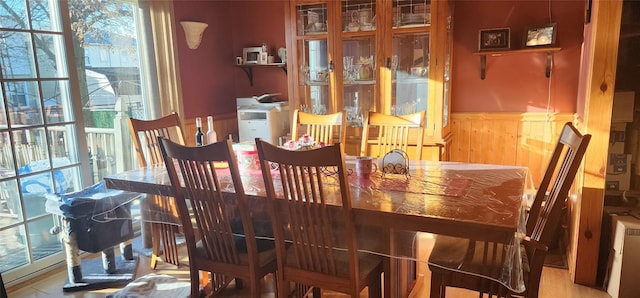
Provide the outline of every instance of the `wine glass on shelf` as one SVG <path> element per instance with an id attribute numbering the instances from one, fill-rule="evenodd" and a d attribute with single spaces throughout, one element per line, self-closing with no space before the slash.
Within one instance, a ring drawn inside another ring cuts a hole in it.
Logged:
<path id="1" fill-rule="evenodd" d="M 353 80 L 353 56 L 347 56 L 343 57 L 343 74 L 345 81 L 350 82 L 350 84 Z"/>
<path id="2" fill-rule="evenodd" d="M 399 60 L 398 62 L 398 57 L 397 55 L 393 55 L 392 58 L 392 74 L 394 77 L 397 73 L 397 71 Z"/>

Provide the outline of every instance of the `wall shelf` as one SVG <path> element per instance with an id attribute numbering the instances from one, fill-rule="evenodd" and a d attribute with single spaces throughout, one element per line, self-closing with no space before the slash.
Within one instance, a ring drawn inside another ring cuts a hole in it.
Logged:
<path id="1" fill-rule="evenodd" d="M 246 64 L 234 65 L 237 67 L 242 69 L 246 74 L 249 80 L 250 84 L 250 86 L 253 86 L 253 69 L 256 68 L 265 68 L 263 67 L 270 68 L 281 68 L 287 75 L 287 70 L 286 63 L 272 63 L 270 64 Z"/>
<path id="2" fill-rule="evenodd" d="M 551 74 L 552 59 L 553 53 L 562 50 L 558 47 L 543 47 L 539 48 L 529 48 L 510 50 L 488 51 L 479 51 L 472 54 L 480 56 L 480 76 L 483 81 L 486 76 L 486 57 L 489 56 L 494 57 L 498 57 L 506 55 L 518 54 L 535 53 L 546 52 L 547 56 L 547 60 L 545 72 L 546 77 L 549 78 Z"/>

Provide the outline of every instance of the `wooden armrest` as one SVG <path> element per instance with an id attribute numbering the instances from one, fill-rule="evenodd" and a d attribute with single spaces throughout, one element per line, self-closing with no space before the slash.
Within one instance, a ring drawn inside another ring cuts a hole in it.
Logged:
<path id="1" fill-rule="evenodd" d="M 537 241 L 532 239 L 528 236 L 525 236 L 523 239 L 522 244 L 526 246 L 531 247 L 538 250 L 548 251 L 548 246 L 545 245 Z"/>

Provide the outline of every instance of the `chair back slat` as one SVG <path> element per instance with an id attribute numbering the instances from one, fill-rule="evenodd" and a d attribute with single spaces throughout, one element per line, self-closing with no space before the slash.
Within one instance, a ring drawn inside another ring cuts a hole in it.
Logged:
<path id="1" fill-rule="evenodd" d="M 333 257 L 334 237 L 331 226 L 331 218 L 327 210 L 327 203 L 322 190 L 321 169 L 317 167 L 298 167 L 279 163 L 281 177 L 285 177 L 283 184 L 296 191 L 284 197 L 289 198 L 288 211 L 290 215 L 289 226 L 293 245 L 297 258 L 297 266 L 303 269 L 330 274 L 336 274 L 336 265 Z"/>
<path id="2" fill-rule="evenodd" d="M 276 147 L 257 138 L 256 145 L 261 163 L 267 194 L 271 202 L 271 212 L 274 223 L 274 231 L 278 256 L 284 267 L 292 267 L 323 274 L 336 275 L 340 269 L 336 265 L 336 248 L 348 251 L 350 266 L 349 270 L 352 281 L 356 280 L 354 268 L 358 268 L 357 248 L 355 242 L 350 198 L 341 148 L 340 144 L 304 151 L 290 151 Z M 328 198 L 326 189 L 331 187 L 340 187 L 341 198 Z M 285 259 L 287 248 L 292 249 L 296 260 Z M 270 162 L 278 166 L 277 174 L 270 171 Z M 327 173 L 329 168 L 332 173 L 335 169 L 336 175 L 328 178 Z M 325 179 L 335 179 L 337 183 L 328 185 Z M 340 227 L 344 233 L 339 236 L 335 227 Z M 279 184 L 274 183 L 274 177 L 280 175 Z M 335 210 L 343 210 L 337 214 Z"/>
<path id="3" fill-rule="evenodd" d="M 226 140 L 201 147 L 186 147 L 172 142 L 166 139 L 160 138 L 160 146 L 173 188 L 181 222 L 184 227 L 190 258 L 204 258 L 215 262 L 239 265 L 241 261 L 236 246 L 232 229 L 232 220 L 237 217 L 242 221 L 244 233 L 250 258 L 257 260 L 256 247 L 255 236 L 243 186 L 238 172 L 237 161 L 233 152 L 230 141 Z M 222 162 L 228 163 L 231 180 L 220 181 L 225 177 L 216 171 L 216 165 Z M 231 184 L 235 191 L 235 196 L 225 195 L 223 191 Z M 200 248 L 196 240 L 196 229 L 200 238 Z"/>
<path id="4" fill-rule="evenodd" d="M 416 144 L 416 159 L 421 160 L 426 111 L 416 113 L 402 116 L 388 115 L 376 112 L 369 112 L 363 125 L 363 134 L 361 148 L 361 155 L 369 155 L 380 158 L 392 150 L 397 149 L 407 152 L 410 144 Z M 370 132 L 373 126 L 378 129 L 376 136 L 372 136 Z M 416 130 L 415 135 L 415 140 L 410 140 L 411 130 Z M 369 145 L 375 145 L 375 152 L 369 152 Z"/>
<path id="5" fill-rule="evenodd" d="M 323 142 L 328 145 L 336 143 L 336 141 L 344 144 L 346 137 L 346 113 L 342 112 L 324 115 L 313 114 L 300 111 L 296 109 L 294 112 L 292 124 L 292 140 L 296 141 L 301 135 L 299 134 L 301 125 L 305 129 L 304 132 L 317 142 Z"/>
<path id="6" fill-rule="evenodd" d="M 140 167 L 162 165 L 163 161 L 161 153 L 158 146 L 158 137 L 166 138 L 180 144 L 184 144 L 184 136 L 180 119 L 177 113 L 172 113 L 163 117 L 152 120 L 143 120 L 130 118 L 129 121 L 130 132 L 134 142 L 134 147 L 136 151 L 137 157 Z"/>

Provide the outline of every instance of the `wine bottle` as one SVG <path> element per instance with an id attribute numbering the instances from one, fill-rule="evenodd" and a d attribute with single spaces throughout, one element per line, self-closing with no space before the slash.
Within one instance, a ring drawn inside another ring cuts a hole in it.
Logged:
<path id="1" fill-rule="evenodd" d="M 204 145 L 203 141 L 204 137 L 204 133 L 202 131 L 202 126 L 201 119 L 200 117 L 196 117 L 196 126 L 197 132 L 196 130 L 195 138 L 196 146 L 202 146 Z"/>
<path id="2" fill-rule="evenodd" d="M 208 130 L 206 134 L 207 140 L 207 144 L 211 144 L 217 142 L 217 134 L 214 129 L 213 121 L 213 117 L 212 116 L 208 116 L 207 118 L 208 126 Z"/>

